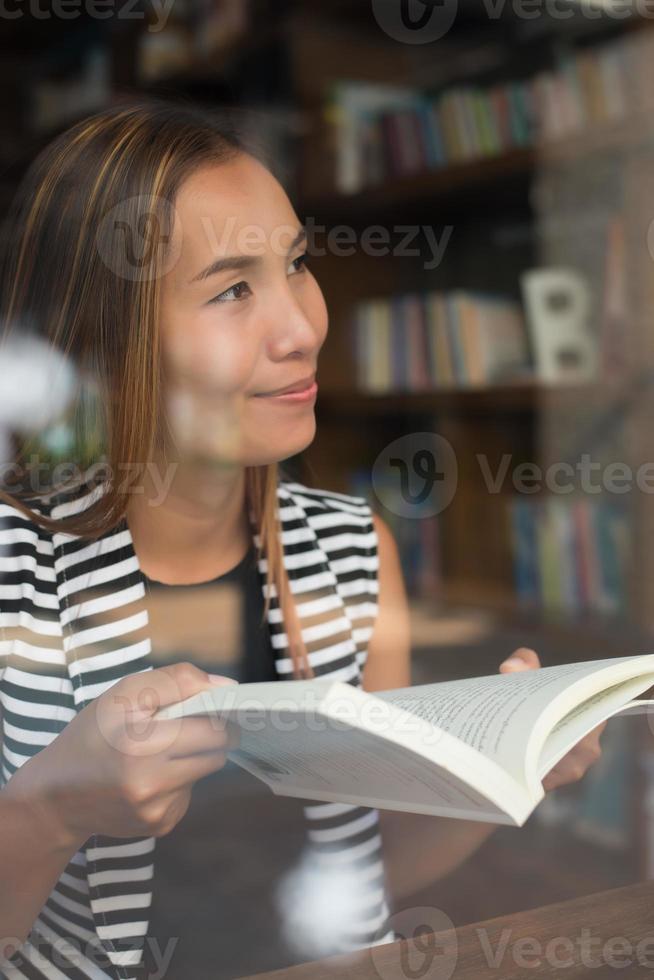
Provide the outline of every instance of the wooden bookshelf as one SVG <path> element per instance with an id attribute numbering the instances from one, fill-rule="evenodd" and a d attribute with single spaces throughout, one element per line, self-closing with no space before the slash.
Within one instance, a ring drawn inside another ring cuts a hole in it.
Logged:
<path id="1" fill-rule="evenodd" d="M 654 133 L 651 127 L 652 113 L 648 111 L 614 123 L 594 127 L 581 133 L 572 132 L 565 140 L 539 141 L 528 147 L 512 149 L 502 154 L 480 157 L 368 186 L 353 194 L 346 194 L 333 190 L 300 198 L 299 207 L 304 212 L 317 215 L 337 214 L 366 215 L 426 201 L 434 202 L 459 196 L 467 192 L 484 193 L 521 178 L 524 183 L 517 186 L 524 193 L 525 184 L 539 167 L 556 164 L 569 165 L 588 156 L 654 147 Z"/>
<path id="2" fill-rule="evenodd" d="M 427 200 L 434 201 L 470 191 L 481 192 L 489 186 L 519 178 L 527 178 L 533 171 L 537 158 L 534 148 L 522 148 L 513 150 L 505 154 L 480 158 L 428 171 L 367 187 L 359 192 L 350 195 L 329 191 L 320 196 L 300 197 L 299 209 L 310 214 L 325 215 L 332 213 L 368 214 Z"/>
<path id="3" fill-rule="evenodd" d="M 624 449 L 628 459 L 633 458 L 634 412 L 641 394 L 637 374 L 646 359 L 635 355 L 634 375 L 625 374 L 623 382 L 547 386 L 526 378 L 485 388 L 454 387 L 422 391 L 356 391 L 350 383 L 356 372 L 351 332 L 352 312 L 359 299 L 418 289 L 415 279 L 407 286 L 404 270 L 377 259 L 377 275 L 367 256 L 354 255 L 346 261 L 330 258 L 316 268 L 332 317 L 316 409 L 319 425 L 317 443 L 307 452 L 308 471 L 324 476 L 331 471 L 339 489 L 346 490 L 345 475 L 349 466 L 370 465 L 381 445 L 431 419 L 456 446 L 492 445 L 495 454 L 513 453 L 540 461 L 564 458 L 570 447 L 589 445 L 623 425 L 631 432 Z M 456 221 L 476 224 L 482 237 L 486 229 L 502 218 L 502 205 L 508 200 L 517 219 L 532 227 L 537 241 L 540 203 L 533 196 L 543 173 L 590 173 L 600 158 L 620 168 L 654 150 L 654 132 L 649 111 L 641 111 L 615 122 L 594 125 L 561 139 L 544 141 L 498 155 L 481 157 L 373 185 L 349 196 L 335 191 L 324 170 L 300 179 L 299 213 L 336 221 L 389 223 L 404 214 L 408 219 L 440 217 L 456 206 Z M 474 533 L 488 526 L 493 544 L 486 541 L 487 575 L 472 563 L 467 576 L 456 561 L 446 569 L 440 599 L 450 607 L 462 602 L 525 621 L 515 600 L 508 545 L 499 545 L 502 498 L 492 506 L 480 501 L 480 489 L 467 485 L 467 474 L 460 490 L 466 501 L 442 516 L 442 524 L 449 529 L 446 550 L 451 556 L 476 549 Z M 465 263 L 466 280 L 450 270 L 425 279 L 426 288 L 438 289 L 444 277 L 444 288 L 474 288 L 475 264 Z M 641 626 L 654 621 L 641 596 L 646 587 L 631 582 L 632 611 Z M 308 101 L 316 124 L 306 140 L 328 146 L 319 107 Z M 605 630 L 602 618 L 578 617 L 578 630 L 597 636 Z M 635 305 L 630 331 L 646 332 L 648 318 L 641 303 Z M 514 285 L 523 267 L 539 264 L 538 256 L 516 256 Z M 465 508 L 483 508 L 485 520 L 466 522 Z M 489 253 L 486 241 L 478 246 L 480 263 Z M 583 179 L 577 200 L 580 212 L 585 206 Z M 575 621 L 563 624 L 574 632 Z"/>

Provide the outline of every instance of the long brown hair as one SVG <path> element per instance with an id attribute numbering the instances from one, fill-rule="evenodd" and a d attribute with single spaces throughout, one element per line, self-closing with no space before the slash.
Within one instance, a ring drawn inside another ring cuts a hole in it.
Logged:
<path id="1" fill-rule="evenodd" d="M 11 205 L 2 274 L 2 319 L 4 340 L 19 326 L 42 337 L 66 358 L 71 358 L 81 374 L 95 379 L 100 387 L 99 407 L 105 438 L 105 491 L 85 511 L 59 519 L 50 518 L 24 488 L 30 465 L 19 455 L 0 497 L 46 529 L 94 539 L 114 528 L 126 515 L 129 489 L 138 483 L 159 437 L 162 418 L 162 363 L 159 331 L 160 281 L 168 257 L 166 247 L 171 238 L 175 198 L 183 181 L 203 164 L 220 164 L 245 151 L 270 166 L 263 143 L 245 129 L 240 111 L 226 108 L 207 110 L 181 102 L 148 98 L 125 101 L 88 117 L 54 139 L 37 156 L 25 174 Z M 267 615 L 273 582 L 281 608 L 295 677 L 313 677 L 286 573 L 277 506 L 278 464 L 245 468 L 246 504 L 260 536 L 259 553 L 267 558 Z M 144 261 L 136 262 L 120 229 L 134 229 L 151 244 Z"/>

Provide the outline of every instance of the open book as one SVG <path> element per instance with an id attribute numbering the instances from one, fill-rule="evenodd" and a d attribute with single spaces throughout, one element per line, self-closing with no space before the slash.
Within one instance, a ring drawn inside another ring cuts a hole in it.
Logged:
<path id="1" fill-rule="evenodd" d="M 228 757 L 264 782 L 278 795 L 522 826 L 544 795 L 541 781 L 562 756 L 599 723 L 620 711 L 647 712 L 654 702 L 641 697 L 654 683 L 654 654 L 552 667 L 368 693 L 344 682 L 320 678 L 217 686 L 160 710 L 154 718 L 171 719 L 194 714 L 212 714 L 240 727 L 240 745 L 228 752 Z"/>

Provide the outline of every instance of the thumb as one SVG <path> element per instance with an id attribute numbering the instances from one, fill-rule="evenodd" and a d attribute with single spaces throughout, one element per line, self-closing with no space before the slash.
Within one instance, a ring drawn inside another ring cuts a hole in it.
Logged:
<path id="1" fill-rule="evenodd" d="M 173 664 L 150 671 L 141 675 L 135 675 L 135 686 L 140 678 L 141 685 L 148 685 L 138 692 L 138 705 L 144 713 L 153 714 L 159 709 L 186 699 L 193 695 L 207 690 L 211 685 L 220 684 L 228 685 L 239 683 L 223 675 L 212 675 L 188 662 L 178 662 Z M 145 698 L 146 690 L 149 696 Z"/>
<path id="2" fill-rule="evenodd" d="M 537 654 L 534 650 L 527 648 L 519 648 L 510 655 L 500 666 L 499 670 L 503 673 L 509 673 L 539 668 L 541 666 L 539 658 Z"/>

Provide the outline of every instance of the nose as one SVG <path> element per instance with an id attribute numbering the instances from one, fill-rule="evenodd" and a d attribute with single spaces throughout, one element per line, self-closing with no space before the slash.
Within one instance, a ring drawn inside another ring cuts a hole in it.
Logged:
<path id="1" fill-rule="evenodd" d="M 272 302 L 273 306 L 269 310 L 268 352 L 272 359 L 282 358 L 296 351 L 314 359 L 325 338 L 327 322 L 327 313 L 323 297 L 316 284 L 316 297 L 310 304 L 308 300 L 299 299 L 289 284 L 282 286 Z"/>

